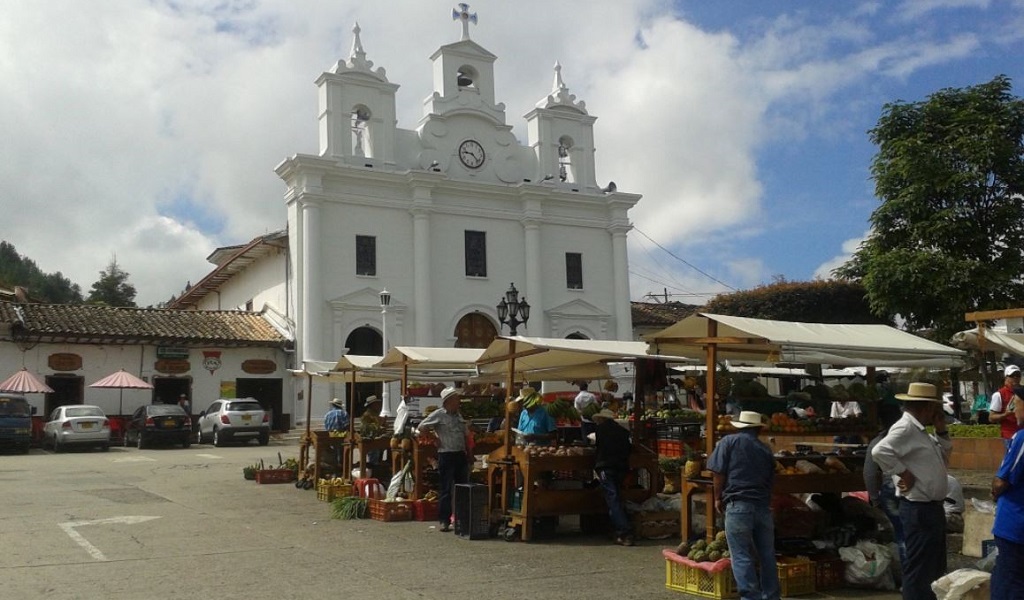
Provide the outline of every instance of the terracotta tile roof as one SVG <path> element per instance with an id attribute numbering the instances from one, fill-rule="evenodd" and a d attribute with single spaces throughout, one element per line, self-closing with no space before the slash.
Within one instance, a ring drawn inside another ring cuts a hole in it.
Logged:
<path id="1" fill-rule="evenodd" d="M 90 305 L 64 305 L 0 302 L 0 335 L 8 340 L 11 336 L 53 342 L 92 343 L 163 343 L 183 345 L 250 346 L 286 347 L 293 343 L 275 328 L 259 313 L 239 311 L 204 311 L 113 307 Z"/>
<path id="2" fill-rule="evenodd" d="M 218 289 L 221 285 L 266 256 L 287 247 L 288 243 L 287 231 L 283 230 L 254 238 L 247 244 L 218 248 L 208 257 L 209 261 L 218 266 L 195 285 L 188 288 L 177 298 L 168 303 L 168 308 L 183 308 L 194 307 L 209 293 Z"/>
<path id="3" fill-rule="evenodd" d="M 658 303 L 634 302 L 631 305 L 632 320 L 634 327 L 641 326 L 656 326 L 667 327 L 700 310 L 702 306 L 679 303 L 679 302 Z"/>

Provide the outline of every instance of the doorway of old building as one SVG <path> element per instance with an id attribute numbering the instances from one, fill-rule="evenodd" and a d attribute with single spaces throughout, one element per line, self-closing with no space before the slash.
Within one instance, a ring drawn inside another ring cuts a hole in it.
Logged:
<path id="1" fill-rule="evenodd" d="M 347 354 L 373 356 L 381 356 L 383 351 L 383 340 L 380 332 L 372 328 L 365 326 L 353 330 L 346 339 L 345 346 L 349 349 Z M 375 394 L 378 398 L 382 397 L 383 383 L 358 383 L 354 385 L 349 381 L 345 386 L 345 392 L 347 397 L 352 399 L 352 418 L 358 418 L 364 411 L 366 398 Z"/>
<path id="2" fill-rule="evenodd" d="M 283 390 L 283 384 L 281 378 L 237 378 L 236 383 L 236 398 L 243 398 L 251 397 L 257 400 L 264 408 L 270 412 L 271 430 L 281 432 L 288 431 L 291 427 L 291 415 L 284 414 L 282 394 Z"/>

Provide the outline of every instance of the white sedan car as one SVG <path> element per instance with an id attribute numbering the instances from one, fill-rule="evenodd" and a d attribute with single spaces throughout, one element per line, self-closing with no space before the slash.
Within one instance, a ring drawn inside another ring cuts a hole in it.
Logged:
<path id="1" fill-rule="evenodd" d="M 65 405 L 57 408 L 51 413 L 49 421 L 44 424 L 43 431 L 43 445 L 52 447 L 55 452 L 60 452 L 70 446 L 93 446 L 98 447 L 105 451 L 109 450 L 111 435 L 110 423 L 103 411 L 99 407 L 90 405 Z"/>

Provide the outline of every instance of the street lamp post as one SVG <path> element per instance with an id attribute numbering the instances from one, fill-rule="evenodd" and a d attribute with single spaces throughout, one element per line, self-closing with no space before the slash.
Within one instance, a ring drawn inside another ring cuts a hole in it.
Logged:
<path id="1" fill-rule="evenodd" d="M 391 301 L 391 294 L 385 289 L 379 293 L 382 319 L 382 356 L 386 356 L 388 351 L 387 325 L 386 322 L 387 310 Z M 380 416 L 385 417 L 392 417 L 391 410 L 389 387 L 389 382 L 385 381 L 382 385 L 382 406 Z"/>
<path id="2" fill-rule="evenodd" d="M 510 334 L 513 336 L 517 334 L 517 328 L 520 324 L 525 326 L 529 318 L 531 308 L 524 295 L 523 300 L 519 300 L 519 292 L 512 283 L 496 307 L 500 324 L 509 326 Z"/>

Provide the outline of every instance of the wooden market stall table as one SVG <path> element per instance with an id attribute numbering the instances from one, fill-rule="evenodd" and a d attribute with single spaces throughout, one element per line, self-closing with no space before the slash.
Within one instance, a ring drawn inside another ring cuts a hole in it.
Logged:
<path id="1" fill-rule="evenodd" d="M 804 493 L 838 493 L 860 491 L 866 489 L 862 471 L 854 471 L 849 473 L 818 473 L 794 475 L 777 473 L 774 478 L 773 493 L 783 494 Z M 690 540 L 693 536 L 690 509 L 694 494 L 699 492 L 705 494 L 705 514 L 706 538 L 712 538 L 715 532 L 715 511 L 714 506 L 712 472 L 704 470 L 697 478 L 683 478 L 681 504 L 681 536 L 683 540 Z"/>
<path id="2" fill-rule="evenodd" d="M 339 437 L 331 436 L 329 432 L 324 430 L 312 430 L 304 434 L 300 441 L 299 467 L 300 473 L 304 473 L 312 460 L 314 482 L 318 481 L 323 477 L 324 473 L 321 467 L 325 464 L 327 458 L 331 459 L 330 463 L 337 463 L 340 472 L 344 462 L 338 463 L 337 458 L 339 451 L 344 452 L 348 445 L 345 437 Z M 337 474 L 342 477 L 346 477 L 343 471 Z"/>
<path id="3" fill-rule="evenodd" d="M 540 517 L 570 515 L 602 514 L 608 511 L 600 486 L 557 489 L 557 481 L 548 481 L 551 472 L 579 472 L 592 473 L 596 461 L 592 448 L 580 447 L 585 453 L 566 456 L 538 456 L 529 454 L 528 447 L 513 446 L 508 457 L 504 448 L 497 449 L 488 456 L 488 481 L 491 510 L 507 508 L 508 526 L 519 530 L 522 541 L 529 541 L 533 536 L 534 519 Z M 657 472 L 657 455 L 642 448 L 634 448 L 628 464 L 635 475 L 627 480 L 623 494 L 624 500 L 642 503 L 656 493 L 653 485 Z M 503 489 L 509 493 L 516 487 L 507 483 L 506 479 L 518 480 L 521 475 L 522 493 L 516 508 L 510 500 L 503 501 Z M 646 472 L 647 487 L 636 485 L 643 480 L 642 472 Z"/>
<path id="4" fill-rule="evenodd" d="M 414 481 L 413 488 L 408 499 L 415 500 L 422 499 L 429 490 L 425 480 L 425 472 L 431 465 L 431 461 L 437 461 L 437 449 L 436 442 L 425 443 L 418 438 L 414 438 L 412 450 L 394 450 L 392 456 L 392 465 L 393 473 L 398 473 L 411 458 L 413 465 L 410 472 Z M 502 446 L 500 442 L 478 442 L 474 445 L 473 452 L 474 457 L 481 456 L 487 456 Z"/>

